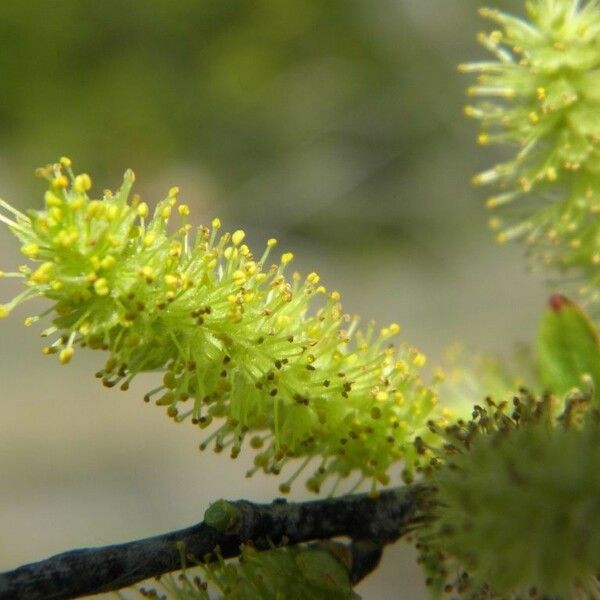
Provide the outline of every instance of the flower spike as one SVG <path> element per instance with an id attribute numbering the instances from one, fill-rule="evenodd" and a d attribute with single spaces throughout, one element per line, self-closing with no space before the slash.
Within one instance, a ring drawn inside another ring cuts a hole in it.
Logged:
<path id="1" fill-rule="evenodd" d="M 129 198 L 135 175 L 128 170 L 119 191 L 105 191 L 101 200 L 89 197 L 92 181 L 87 174 L 73 175 L 70 161 L 62 160 L 39 171 L 49 181 L 44 210 L 30 212 L 26 218 L 4 205 L 17 219 L 7 224 L 22 244 L 21 252 L 35 264 L 24 273 L 26 290 L 0 309 L 1 317 L 32 296 L 43 296 L 52 302 L 53 326 L 46 334 L 55 337 L 43 352 L 57 355 L 63 365 L 71 361 L 78 347 L 105 350 L 109 358 L 97 375 L 105 386 L 126 389 L 138 374 L 156 370 L 163 374 L 162 384 L 144 397 L 165 409 L 176 422 L 187 419 L 203 429 L 215 421 L 220 423 L 209 438 L 218 452 L 227 448 L 235 458 L 247 439 L 257 451 L 255 466 L 267 472 L 278 473 L 291 459 L 301 459 L 304 469 L 314 457 L 316 470 L 307 485 L 316 492 L 327 478 L 344 478 L 354 472 L 378 484 L 388 483 L 390 467 L 403 461 L 409 473 L 417 459 L 411 441 L 423 428 L 436 399 L 434 391 L 422 383 L 418 373 L 425 356 L 408 347 L 394 348 L 389 341 L 400 329 L 395 323 L 376 334 L 372 327 L 357 333 L 357 320 L 343 313 L 338 292 L 327 293 L 317 274 L 286 276 L 294 254 L 285 251 L 274 265 L 269 262 L 276 240 L 271 240 L 258 260 L 246 244 L 243 230 L 222 234 L 220 219 L 214 219 L 211 226 L 194 229 L 188 222 L 189 206 L 178 203 L 176 187 L 152 210 L 136 196 Z M 288 491 L 296 472 L 281 489 Z"/>
<path id="2" fill-rule="evenodd" d="M 480 101 L 465 109 L 465 114 L 481 121 L 481 131 L 478 138 L 480 144 L 500 144 L 516 148 L 515 157 L 475 177 L 474 184 L 493 184 L 501 193 L 488 201 L 488 207 L 502 211 L 503 230 L 498 233 L 498 242 L 516 238 L 525 241 L 545 265 L 563 270 L 572 270 L 589 280 L 588 293 L 592 300 L 600 299 L 600 272 L 598 268 L 600 251 L 600 97 L 600 5 L 596 0 L 532 0 L 527 3 L 528 19 L 520 19 L 497 10 L 481 9 L 480 15 L 495 22 L 500 29 L 479 36 L 480 41 L 496 60 L 462 65 L 459 70 L 477 75 L 477 81 L 467 93 Z"/>

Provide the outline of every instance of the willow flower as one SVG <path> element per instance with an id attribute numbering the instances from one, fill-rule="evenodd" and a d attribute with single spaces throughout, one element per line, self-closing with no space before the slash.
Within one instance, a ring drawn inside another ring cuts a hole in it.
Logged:
<path id="1" fill-rule="evenodd" d="M 477 81 L 467 92 L 476 102 L 464 109 L 466 114 L 479 120 L 482 125 L 478 140 L 481 145 L 498 144 L 514 149 L 514 157 L 474 177 L 475 184 L 493 184 L 498 192 L 487 201 L 487 206 L 498 213 L 489 221 L 501 243 L 511 239 L 523 239 L 534 253 L 548 266 L 580 274 L 588 281 L 582 291 L 595 300 L 600 299 L 600 93 L 600 6 L 596 0 L 531 0 L 527 5 L 528 19 L 520 19 L 497 10 L 481 9 L 480 14 L 498 24 L 498 29 L 480 34 L 479 40 L 492 56 L 491 60 L 460 65 L 460 71 L 477 74 Z"/>
<path id="2" fill-rule="evenodd" d="M 3 202 L 4 214 L 0 217 L 22 244 L 21 251 L 33 264 L 11 275 L 23 277 L 26 290 L 2 306 L 0 316 L 7 316 L 17 305 L 39 295 L 52 302 L 48 312 L 26 318 L 28 325 L 52 313 L 52 325 L 42 333 L 52 341 L 43 350 L 65 364 L 72 360 L 77 347 L 104 350 L 109 357 L 97 376 L 105 386 L 126 389 L 139 373 L 161 371 L 163 384 L 145 394 L 145 399 L 165 408 L 169 416 L 178 422 L 187 419 L 202 428 L 219 423 L 201 448 L 213 440 L 216 451 L 228 448 L 235 458 L 245 443 L 256 450 L 255 468 L 277 474 L 291 459 L 300 459 L 300 466 L 280 488 L 283 493 L 314 457 L 315 465 L 307 486 L 316 492 L 330 475 L 338 480 L 352 473 L 375 484 L 387 484 L 392 465 L 402 462 L 409 473 L 416 458 L 411 441 L 422 428 L 437 399 L 433 390 L 422 383 L 419 373 L 425 356 L 410 347 L 394 348 L 390 339 L 400 331 L 396 323 L 377 331 L 372 325 L 358 332 L 358 320 L 343 313 L 338 292 L 328 292 L 314 272 L 305 277 L 288 271 L 294 255 L 287 251 L 271 262 L 276 240 L 270 239 L 261 255 L 255 255 L 246 244 L 243 230 L 221 234 L 221 221 L 215 218 L 209 227 L 194 228 L 189 222 L 189 207 L 178 202 L 178 189 L 173 187 L 153 211 L 137 196 L 129 198 L 135 175 L 127 170 L 121 189 L 94 200 L 88 194 L 93 183 L 87 174 L 74 175 L 68 158 L 39 171 L 49 181 L 44 210 L 30 210 L 26 216 Z"/>
<path id="3" fill-rule="evenodd" d="M 434 597 L 499 600 L 558 598 L 588 599 L 598 597 L 600 586 L 597 576 L 600 570 L 600 514 L 597 501 L 600 490 L 600 415 L 588 396 L 577 392 L 563 401 L 551 396 L 535 398 L 522 390 L 511 403 L 487 401 L 483 406 L 476 406 L 471 421 L 459 421 L 443 428 L 431 426 L 443 441 L 443 450 L 433 450 L 429 479 L 435 491 L 431 499 L 430 519 L 426 520 L 417 535 L 420 560 L 427 572 Z M 421 451 L 429 451 L 419 444 Z"/>

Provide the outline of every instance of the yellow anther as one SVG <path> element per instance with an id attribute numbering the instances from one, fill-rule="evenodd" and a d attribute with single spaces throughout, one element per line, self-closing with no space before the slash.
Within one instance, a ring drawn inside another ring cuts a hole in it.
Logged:
<path id="1" fill-rule="evenodd" d="M 94 289 L 97 295 L 104 296 L 108 295 L 110 291 L 107 280 L 104 278 L 98 278 L 94 283 Z"/>
<path id="2" fill-rule="evenodd" d="M 169 255 L 173 258 L 178 258 L 181 256 L 182 250 L 182 246 L 180 242 L 176 241 L 174 241 L 173 243 L 172 241 L 169 251 Z"/>
<path id="3" fill-rule="evenodd" d="M 180 190 L 178 186 L 174 186 L 170 188 L 168 192 L 168 197 L 172 198 L 177 196 L 178 195 Z"/>
<path id="4" fill-rule="evenodd" d="M 2 305 L 0 305 L 0 319 L 6 318 L 9 314 L 10 311 L 9 310 L 6 306 Z"/>
<path id="5" fill-rule="evenodd" d="M 546 170 L 545 174 L 547 179 L 552 182 L 556 180 L 558 176 L 557 173 L 556 169 L 553 167 L 548 167 Z"/>
<path id="6" fill-rule="evenodd" d="M 426 356 L 422 353 L 418 352 L 414 357 L 412 361 L 414 365 L 418 367 L 422 367 L 425 366 L 426 362 Z"/>
<path id="7" fill-rule="evenodd" d="M 73 186 L 76 191 L 81 193 L 85 192 L 92 188 L 92 183 L 91 179 L 89 175 L 84 173 L 77 176 L 75 178 Z"/>
<path id="8" fill-rule="evenodd" d="M 111 204 L 106 207 L 105 214 L 107 220 L 112 221 L 116 220 L 118 218 L 119 214 L 119 208 L 116 204 Z"/>
<path id="9" fill-rule="evenodd" d="M 286 252 L 288 253 L 284 253 L 281 257 L 281 261 L 283 265 L 286 265 L 291 262 L 294 258 L 294 254 L 290 252 Z"/>
<path id="10" fill-rule="evenodd" d="M 148 281 L 152 281 L 155 277 L 155 273 L 153 268 L 147 265 L 143 267 L 139 270 L 139 275 L 144 278 Z"/>
<path id="11" fill-rule="evenodd" d="M 52 262 L 46 262 L 39 267 L 31 276 L 30 281 L 37 284 L 43 284 L 48 283 L 51 275 L 52 270 L 54 266 Z"/>
<path id="12" fill-rule="evenodd" d="M 65 189 L 68 187 L 69 183 L 69 179 L 64 175 L 58 175 L 60 176 L 54 178 L 51 182 L 52 187 L 55 189 Z"/>
<path id="13" fill-rule="evenodd" d="M 244 240 L 246 233 L 242 230 L 237 230 L 232 234 L 231 238 L 232 242 L 235 246 L 237 246 Z"/>
<path id="14" fill-rule="evenodd" d="M 220 219 L 218 218 L 214 218 L 212 221 L 211 226 L 212 224 L 213 229 L 217 230 L 221 228 L 222 224 Z"/>
<path id="15" fill-rule="evenodd" d="M 166 219 L 170 218 L 171 212 L 171 206 L 167 205 L 163 206 L 160 212 L 160 214 L 161 218 Z"/>
<path id="16" fill-rule="evenodd" d="M 480 133 L 477 139 L 478 144 L 483 145 L 488 145 L 490 142 L 490 136 L 486 133 Z"/>
<path id="17" fill-rule="evenodd" d="M 243 285 L 246 282 L 247 278 L 245 271 L 237 270 L 233 273 L 232 279 L 233 278 L 234 285 L 239 286 Z"/>
<path id="18" fill-rule="evenodd" d="M 101 263 L 100 258 L 99 260 L 98 256 L 93 255 L 95 256 L 91 256 L 89 260 L 93 268 L 93 269 L 97 270 L 101 268 L 100 262 Z"/>
<path id="19" fill-rule="evenodd" d="M 310 326 L 308 331 L 309 335 L 313 338 L 317 338 L 320 334 L 321 330 L 320 326 L 317 324 Z"/>
<path id="20" fill-rule="evenodd" d="M 488 220 L 488 225 L 491 230 L 497 230 L 502 226 L 502 222 L 498 217 L 493 217 Z"/>
<path id="21" fill-rule="evenodd" d="M 86 213 L 86 218 L 90 219 L 93 218 L 97 218 L 101 216 L 104 212 L 105 208 L 104 203 L 100 201 L 94 200 L 89 203 Z"/>
<path id="22" fill-rule="evenodd" d="M 283 328 L 290 325 L 291 321 L 291 317 L 288 315 L 279 315 L 277 318 L 277 325 L 281 328 Z"/>
<path id="23" fill-rule="evenodd" d="M 156 239 L 156 234 L 153 232 L 149 232 L 144 236 L 143 241 L 143 245 L 147 247 L 153 246 L 152 245 Z"/>
<path id="24" fill-rule="evenodd" d="M 59 160 L 60 163 L 63 167 L 67 168 L 71 167 L 72 163 L 71 159 L 65 156 L 61 156 Z"/>
<path id="25" fill-rule="evenodd" d="M 270 248 L 272 248 L 277 245 L 277 239 L 273 238 L 270 238 L 267 242 L 267 246 Z"/>
<path id="26" fill-rule="evenodd" d="M 340 293 L 337 291 L 333 291 L 330 295 L 330 299 L 336 302 L 340 301 L 341 297 Z"/>
<path id="27" fill-rule="evenodd" d="M 21 253 L 25 256 L 29 258 L 36 258 L 39 253 L 39 246 L 34 243 L 30 243 L 22 246 L 21 249 Z"/>
<path id="28" fill-rule="evenodd" d="M 496 236 L 496 242 L 501 245 L 507 242 L 508 238 L 506 233 L 504 232 L 499 232 Z"/>
<path id="29" fill-rule="evenodd" d="M 306 278 L 308 282 L 314 285 L 316 285 L 320 280 L 320 276 L 315 272 L 311 272 Z"/>
<path id="30" fill-rule="evenodd" d="M 539 122 L 539 117 L 537 113 L 533 111 L 529 113 L 528 117 L 530 122 L 535 125 L 536 124 Z"/>
<path id="31" fill-rule="evenodd" d="M 178 206 L 178 212 L 180 216 L 188 216 L 190 213 L 190 209 L 188 205 L 186 204 L 182 204 Z"/>
<path id="32" fill-rule="evenodd" d="M 104 269 L 109 269 L 113 267 L 116 263 L 116 258 L 112 255 L 107 255 L 107 256 L 103 258 L 100 262 L 100 267 Z"/>
<path id="33" fill-rule="evenodd" d="M 143 202 L 141 202 L 137 207 L 136 212 L 137 210 L 137 215 L 140 217 L 145 218 L 148 216 L 149 212 L 149 208 L 147 203 Z"/>
<path id="34" fill-rule="evenodd" d="M 546 98 L 546 89 L 543 87 L 538 87 L 536 91 L 538 100 L 541 101 L 545 100 Z"/>
<path id="35" fill-rule="evenodd" d="M 60 363 L 64 365 L 65 364 L 69 363 L 72 358 L 74 354 L 74 349 L 71 347 L 67 347 L 60 351 L 59 358 Z"/>
<path id="36" fill-rule="evenodd" d="M 392 323 L 389 327 L 389 328 L 391 335 L 397 335 L 400 331 L 401 329 L 399 324 L 397 323 Z"/>
<path id="37" fill-rule="evenodd" d="M 493 30 L 489 35 L 489 39 L 492 43 L 497 44 L 502 40 L 502 32 L 498 30 Z"/>
<path id="38" fill-rule="evenodd" d="M 529 192 L 531 189 L 531 182 L 524 177 L 520 177 L 518 180 L 518 183 L 521 189 L 525 192 Z"/>
<path id="39" fill-rule="evenodd" d="M 164 277 L 165 283 L 169 288 L 174 289 L 178 288 L 180 285 L 180 280 L 178 276 L 171 274 L 166 274 Z"/>

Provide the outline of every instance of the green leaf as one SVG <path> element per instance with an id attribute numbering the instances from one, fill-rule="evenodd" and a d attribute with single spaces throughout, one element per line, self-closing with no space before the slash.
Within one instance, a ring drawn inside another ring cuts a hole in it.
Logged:
<path id="1" fill-rule="evenodd" d="M 600 340 L 596 329 L 591 321 L 581 308 L 562 295 L 553 295 L 550 299 L 548 308 L 542 320 L 538 338 L 538 356 L 541 381 L 547 390 L 560 395 L 565 394 L 574 387 L 581 388 L 583 384 L 582 377 L 587 375 L 592 379 L 595 389 L 600 386 Z"/>

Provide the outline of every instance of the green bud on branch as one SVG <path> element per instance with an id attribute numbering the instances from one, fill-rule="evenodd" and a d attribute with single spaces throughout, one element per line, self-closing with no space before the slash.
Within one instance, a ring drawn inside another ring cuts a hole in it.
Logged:
<path id="1" fill-rule="evenodd" d="M 223 533 L 229 532 L 235 529 L 236 525 L 240 522 L 240 514 L 238 508 L 231 503 L 225 500 L 219 500 L 209 506 L 204 515 L 204 520 L 206 524 Z"/>

